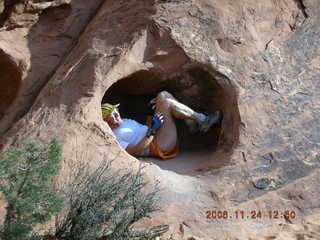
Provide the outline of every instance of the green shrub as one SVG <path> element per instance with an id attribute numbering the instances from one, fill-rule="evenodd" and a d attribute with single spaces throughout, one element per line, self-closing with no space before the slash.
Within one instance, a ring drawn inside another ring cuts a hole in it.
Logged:
<path id="1" fill-rule="evenodd" d="M 24 148 L 13 148 L 2 156 L 0 160 L 0 191 L 3 193 L 7 203 L 5 220 L 1 230 L 2 239 L 7 240 L 24 240 L 37 238 L 31 236 L 33 225 L 39 223 L 44 223 L 61 210 L 63 206 L 63 199 L 55 192 L 50 190 L 49 186 L 53 176 L 57 174 L 59 169 L 59 164 L 61 160 L 61 149 L 56 140 L 52 140 L 50 143 L 42 145 L 33 141 L 28 142 Z"/>
<path id="2" fill-rule="evenodd" d="M 157 188 L 150 192 L 146 193 L 142 191 L 146 184 L 140 171 L 136 174 L 129 172 L 112 171 L 108 163 L 105 160 L 94 172 L 90 173 L 86 167 L 79 170 L 74 179 L 66 190 L 68 195 L 67 210 L 63 218 L 59 220 L 55 234 L 56 239 L 88 240 L 99 239 L 110 240 L 133 239 L 153 239 L 168 230 L 168 225 L 161 225 L 143 229 L 137 229 L 133 228 L 133 224 L 145 217 L 149 217 L 151 213 L 160 209 L 157 205 L 158 200 L 156 196 L 158 192 Z"/>
<path id="3" fill-rule="evenodd" d="M 44 240 L 48 239 L 65 240 L 152 240 L 169 230 L 167 225 L 161 225 L 137 229 L 132 225 L 142 219 L 148 217 L 155 211 L 159 210 L 157 195 L 159 191 L 157 188 L 145 193 L 146 184 L 140 169 L 136 174 L 129 171 L 113 171 L 107 161 L 103 161 L 95 171 L 90 172 L 88 166 L 76 168 L 76 173 L 70 182 L 66 184 L 65 193 L 66 201 L 63 207 L 63 199 L 54 191 L 50 189 L 52 177 L 58 173 L 61 156 L 61 149 L 55 139 L 49 143 L 42 145 L 35 142 L 28 142 L 24 148 L 13 148 L 2 156 L 0 160 L 0 190 L 4 195 L 7 202 L 5 221 L 0 230 L 2 240 Z M 55 215 L 57 216 L 56 227 L 50 234 L 36 236 L 32 229 L 35 224 L 44 223 Z M 64 206 L 62 213 L 58 214 Z"/>

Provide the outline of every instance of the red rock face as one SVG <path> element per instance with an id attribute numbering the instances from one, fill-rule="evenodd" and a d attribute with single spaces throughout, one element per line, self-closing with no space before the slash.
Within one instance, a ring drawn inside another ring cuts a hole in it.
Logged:
<path id="1" fill-rule="evenodd" d="M 57 183 L 62 185 L 72 168 L 87 162 L 94 168 L 106 156 L 111 159 L 117 155 L 114 168 L 130 167 L 135 170 L 141 162 L 145 167 L 145 175 L 151 184 L 160 181 L 162 211 L 143 224 L 164 223 L 171 225 L 166 239 L 210 239 L 301 239 L 306 236 L 319 237 L 319 187 L 319 95 L 319 2 L 315 1 L 261 1 L 247 0 L 159 1 L 135 0 L 129 1 L 109 0 L 104 3 L 92 21 L 88 22 L 89 9 L 79 1 L 69 9 L 62 7 L 41 16 L 38 24 L 24 28 L 0 32 L 0 47 L 7 55 L 1 60 L 1 76 L 16 76 L 22 71 L 21 77 L 5 78 L 10 80 L 0 93 L 10 91 L 17 93 L 21 82 L 20 93 L 16 96 L 4 97 L 6 115 L 0 123 L 2 133 L 1 142 L 6 150 L 7 146 L 23 144 L 28 137 L 44 140 L 56 137 L 62 142 L 65 158 Z M 155 94 L 161 90 L 169 90 L 181 101 L 200 111 L 223 109 L 224 117 L 221 125 L 207 135 L 190 140 L 182 124 L 178 123 L 185 150 L 178 158 L 163 162 L 156 159 L 138 159 L 130 156 L 117 144 L 111 130 L 101 117 L 100 104 L 105 101 L 125 101 L 130 94 L 137 98 Z M 87 27 L 79 38 L 80 25 Z M 284 211 L 288 211 L 296 216 L 285 217 Z M 15 37 L 18 44 L 14 46 L 10 43 Z M 55 27 L 49 27 L 55 17 Z M 32 30 L 24 40 L 27 30 Z M 14 108 L 25 101 L 18 110 Z M 77 23 L 78 18 L 82 20 L 82 25 Z M 217 211 L 224 215 L 217 217 Z M 14 85 L 12 79 L 18 79 Z"/>
<path id="2" fill-rule="evenodd" d="M 21 8 L 21 3 L 15 5 L 13 1 L 8 1 L 7 9 L 2 16 L 2 20 L 3 25 L 0 29 L 0 48 L 9 56 L 7 57 L 17 64 L 21 75 L 20 79 L 23 83 L 18 96 L 10 94 L 10 98 L 15 98 L 14 103 L 4 116 L 0 124 L 0 136 L 11 126 L 11 124 L 21 118 L 29 109 L 42 88 L 54 73 L 61 62 L 66 56 L 85 27 L 90 19 L 97 9 L 102 1 L 96 0 L 86 4 L 81 1 L 73 1 L 72 5 L 62 4 L 67 1 L 50 1 L 49 4 L 41 5 L 45 9 L 35 9 L 30 12 L 30 5 L 26 4 Z M 10 74 L 10 70 L 2 69 L 1 74 Z"/>
<path id="3" fill-rule="evenodd" d="M 7 55 L 2 51 L 0 53 L 0 63 L 3 73 L 1 77 L 3 86 L 1 89 L 0 100 L 0 120 L 1 120 L 7 110 L 16 98 L 21 85 L 21 81 L 22 75 L 21 71 L 14 61 Z"/>

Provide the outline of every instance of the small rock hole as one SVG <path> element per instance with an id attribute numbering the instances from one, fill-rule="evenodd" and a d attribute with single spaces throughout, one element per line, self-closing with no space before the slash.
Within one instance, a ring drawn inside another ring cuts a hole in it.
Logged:
<path id="1" fill-rule="evenodd" d="M 198 112 L 208 113 L 217 110 L 222 110 L 224 117 L 222 122 L 213 126 L 207 133 L 191 135 L 183 120 L 176 119 L 176 123 L 178 131 L 178 136 L 180 148 L 182 153 L 215 152 L 224 145 L 224 152 L 232 149 L 238 137 L 238 130 L 234 130 L 234 126 L 240 125 L 239 114 L 237 108 L 237 104 L 233 103 L 236 97 L 232 98 L 228 95 L 233 92 L 226 87 L 224 88 L 211 73 L 197 66 L 195 66 L 168 76 L 162 75 L 158 73 L 150 71 L 142 70 L 135 73 L 114 83 L 106 92 L 102 100 L 102 103 L 108 102 L 113 104 L 120 103 L 119 111 L 122 117 L 133 119 L 143 124 L 145 123 L 147 116 L 152 114 L 152 110 L 148 103 L 153 98 L 160 92 L 164 90 L 169 92 L 178 100 Z M 231 121 L 237 121 L 238 123 L 234 123 L 227 128 L 228 134 L 224 134 L 225 120 L 227 125 Z"/>

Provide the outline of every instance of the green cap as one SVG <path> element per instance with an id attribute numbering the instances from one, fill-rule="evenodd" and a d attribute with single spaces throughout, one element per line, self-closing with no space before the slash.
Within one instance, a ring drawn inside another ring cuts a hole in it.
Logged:
<path id="1" fill-rule="evenodd" d="M 120 105 L 121 104 L 117 104 L 113 105 L 108 103 L 105 103 L 101 105 L 102 115 L 103 115 L 103 119 L 107 118 L 110 113 Z"/>

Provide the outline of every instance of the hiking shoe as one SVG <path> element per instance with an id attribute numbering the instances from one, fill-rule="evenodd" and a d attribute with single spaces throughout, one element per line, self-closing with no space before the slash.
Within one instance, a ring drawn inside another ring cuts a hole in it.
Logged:
<path id="1" fill-rule="evenodd" d="M 209 113 L 206 118 L 204 122 L 200 124 L 199 129 L 200 132 L 207 132 L 212 126 L 213 125 L 220 122 L 222 119 L 222 111 L 218 110 L 211 113 Z"/>

